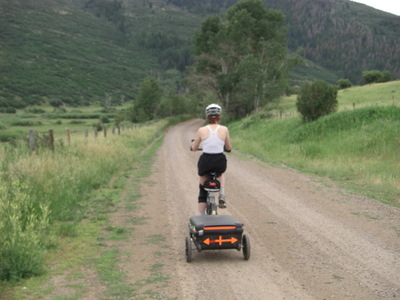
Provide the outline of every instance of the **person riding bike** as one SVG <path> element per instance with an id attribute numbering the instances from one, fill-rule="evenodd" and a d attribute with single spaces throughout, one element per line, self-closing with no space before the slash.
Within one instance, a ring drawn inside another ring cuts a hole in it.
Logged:
<path id="1" fill-rule="evenodd" d="M 204 182 L 208 179 L 207 174 L 212 171 L 214 171 L 218 174 L 222 174 L 217 178 L 220 182 L 219 205 L 220 208 L 226 208 L 226 202 L 224 193 L 225 181 L 224 173 L 227 167 L 227 160 L 224 151 L 230 152 L 232 148 L 228 127 L 218 124 L 221 117 L 222 110 L 220 106 L 216 104 L 210 104 L 205 108 L 205 113 L 209 124 L 198 129 L 196 136 L 191 146 L 191 151 L 195 151 L 198 150 L 201 144 L 203 152 L 198 161 L 198 172 L 200 184 L 199 185 L 198 208 L 200 214 L 205 214 L 207 198 L 207 192 L 204 188 Z"/>

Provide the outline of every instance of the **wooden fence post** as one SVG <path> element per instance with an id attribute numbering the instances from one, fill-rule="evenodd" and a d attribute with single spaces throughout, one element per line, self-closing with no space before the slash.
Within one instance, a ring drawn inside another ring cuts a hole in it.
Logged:
<path id="1" fill-rule="evenodd" d="M 70 145 L 71 141 L 70 129 L 68 127 L 66 130 L 67 140 L 67 144 Z"/>
<path id="2" fill-rule="evenodd" d="M 54 133 L 53 129 L 50 129 L 49 132 L 49 145 L 51 150 L 54 150 L 55 146 L 54 148 Z"/>
<path id="3" fill-rule="evenodd" d="M 97 127 L 94 127 L 94 135 L 96 139 L 97 137 L 98 131 Z"/>
<path id="4" fill-rule="evenodd" d="M 105 139 L 107 136 L 107 127 L 105 126 L 103 126 L 103 131 Z"/>
<path id="5" fill-rule="evenodd" d="M 29 140 L 29 147 L 31 155 L 33 152 L 34 154 L 34 152 L 36 148 L 35 133 L 32 129 L 31 131 L 30 129 L 28 138 Z"/>

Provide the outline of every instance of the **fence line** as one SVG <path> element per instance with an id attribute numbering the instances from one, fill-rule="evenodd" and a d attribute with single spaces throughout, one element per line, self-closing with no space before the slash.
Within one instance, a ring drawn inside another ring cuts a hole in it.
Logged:
<path id="1" fill-rule="evenodd" d="M 50 129 L 46 132 L 38 132 L 33 130 L 29 130 L 28 135 L 28 139 L 29 149 L 31 153 L 35 152 L 39 146 L 42 147 L 47 147 L 51 149 L 51 150 L 55 150 L 55 140 L 56 142 L 54 131 L 53 129 Z M 121 132 L 125 130 L 132 129 L 132 127 L 119 126 L 117 127 L 112 127 L 111 131 L 112 135 L 121 135 Z M 80 132 L 82 132 L 78 130 L 72 131 L 68 128 L 66 128 L 65 133 L 67 145 L 71 145 L 71 134 Z M 97 127 L 93 127 L 93 135 L 96 140 L 99 135 L 99 131 Z M 106 126 L 103 126 L 102 131 L 104 138 L 107 138 L 108 130 Z M 84 129 L 84 135 L 85 139 L 89 138 L 89 129 Z"/>

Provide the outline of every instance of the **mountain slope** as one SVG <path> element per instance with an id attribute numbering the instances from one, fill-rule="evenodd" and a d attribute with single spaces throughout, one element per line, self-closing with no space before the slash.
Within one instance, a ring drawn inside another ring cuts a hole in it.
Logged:
<path id="1" fill-rule="evenodd" d="M 341 76 L 350 79 L 356 83 L 360 78 L 362 71 L 375 69 L 383 71 L 389 71 L 400 77 L 400 17 L 373 9 L 365 5 L 346 0 L 265 0 L 270 7 L 282 10 L 287 16 L 289 27 L 289 47 L 295 49 L 299 47 L 303 48 L 305 57 L 327 68 L 336 72 Z"/>
<path id="2" fill-rule="evenodd" d="M 304 57 L 336 73 L 338 76 L 351 79 L 356 84 L 360 79 L 362 71 L 376 69 L 393 73 L 400 79 L 400 30 L 400 17 L 374 9 L 365 5 L 346 0 L 264 0 L 268 8 L 281 10 L 287 16 L 288 34 L 288 47 L 294 51 L 299 48 L 303 49 Z M 209 0 L 167 0 L 170 2 L 199 14 L 221 13 L 238 1 L 232 0 L 217 1 Z"/>
<path id="3" fill-rule="evenodd" d="M 111 98 L 115 101 L 120 101 L 132 95 L 144 76 L 153 70 L 157 71 L 159 67 L 154 58 L 141 48 L 130 42 L 124 34 L 120 32 L 112 25 L 72 5 L 70 1 L 58 0 L 23 1 L 19 0 L 0 0 L 0 73 L 2 85 L 0 91 L 0 105 L 12 99 L 15 106 L 46 101 L 54 99 L 59 99 L 68 104 L 83 104 L 106 98 Z"/>
<path id="4" fill-rule="evenodd" d="M 191 53 L 191 38 L 204 19 L 211 14 L 222 14 L 238 0 L 21 0 L 0 0 L 0 106 L 10 106 L 21 107 L 25 105 L 60 100 L 69 105 L 79 105 L 105 100 L 115 103 L 133 99 L 137 89 L 144 77 L 150 75 L 159 79 L 167 86 L 175 87 L 186 66 L 194 62 Z M 303 49 L 304 56 L 308 59 L 305 65 L 294 70 L 291 82 L 296 84 L 305 79 L 313 80 L 320 79 L 334 83 L 340 78 L 348 78 L 357 84 L 362 71 L 375 69 L 393 72 L 400 78 L 400 18 L 347 0 L 264 0 L 268 7 L 282 10 L 287 17 L 288 30 L 288 45 L 291 50 Z M 104 9 L 108 4 L 119 7 L 115 15 Z"/>

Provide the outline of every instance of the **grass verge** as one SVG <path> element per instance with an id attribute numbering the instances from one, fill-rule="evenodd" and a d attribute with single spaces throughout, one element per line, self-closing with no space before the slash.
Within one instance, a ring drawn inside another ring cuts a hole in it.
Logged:
<path id="1" fill-rule="evenodd" d="M 356 192 L 395 206 L 400 206 L 399 196 L 400 192 L 400 171 L 398 167 L 400 159 L 400 108 L 395 106 L 371 106 L 353 110 L 341 111 L 321 118 L 313 122 L 303 123 L 300 118 L 276 119 L 268 119 L 260 118 L 261 115 L 254 115 L 229 125 L 234 147 L 243 152 L 248 153 L 264 161 L 285 164 L 296 169 L 323 177 L 329 177 L 341 185 Z"/>
<path id="2" fill-rule="evenodd" d="M 122 155 L 117 161 L 121 159 L 125 162 L 118 168 L 111 168 L 112 172 L 101 172 L 105 169 L 96 169 L 102 179 L 96 184 L 84 190 L 63 184 L 54 184 L 61 187 L 60 194 L 76 192 L 75 202 L 68 201 L 69 205 L 62 208 L 57 215 L 57 205 L 53 205 L 54 209 L 48 218 L 50 220 L 40 238 L 47 241 L 36 250 L 44 255 L 42 276 L 31 277 L 15 282 L 0 281 L 0 299 L 41 299 L 47 296 L 60 293 L 59 299 L 78 299 L 82 295 L 88 292 L 84 283 L 85 279 L 95 277 L 89 270 L 96 269 L 103 269 L 102 265 L 106 265 L 111 278 L 115 278 L 115 285 L 108 282 L 103 284 L 111 290 L 106 293 L 128 293 L 131 289 L 128 284 L 126 288 L 120 289 L 122 274 L 118 274 L 118 268 L 113 269 L 109 266 L 117 262 L 118 256 L 118 251 L 106 251 L 98 257 L 99 249 L 105 245 L 105 239 L 118 240 L 123 240 L 131 229 L 122 227 L 116 228 L 108 226 L 108 217 L 120 200 L 121 191 L 125 188 L 125 182 L 132 169 L 136 170 L 138 179 L 148 175 L 150 171 L 144 174 L 140 171 L 148 168 L 152 156 L 161 144 L 161 139 L 152 144 L 155 138 L 161 135 L 164 129 L 171 121 L 163 121 L 154 125 L 140 127 L 133 136 L 121 136 L 118 141 L 104 141 L 104 145 L 97 144 L 92 147 L 88 141 L 74 147 L 60 151 L 70 159 L 70 154 L 79 162 L 69 167 L 65 160 L 55 163 L 54 156 L 61 160 L 62 156 L 58 153 L 47 152 L 33 157 L 14 149 L 10 150 L 3 149 L 8 156 L 2 167 L 4 173 L 14 170 L 14 175 L 18 175 L 17 169 L 32 171 L 24 178 L 24 186 L 30 187 L 31 180 L 39 183 L 53 180 L 57 178 L 65 179 L 61 170 L 65 169 L 77 171 L 77 175 L 88 166 L 81 158 L 85 156 L 77 148 L 91 149 L 87 155 L 104 167 L 103 162 L 116 159 L 114 151 Z M 58 199 L 64 199 L 71 200 L 67 197 L 51 199 L 47 198 L 37 204 L 50 206 Z M 55 169 L 43 176 L 26 166 L 36 166 L 42 170 Z M 100 230 L 111 229 L 111 234 L 106 238 L 101 236 Z M 4 192 L 1 200 L 2 204 L 12 203 Z M 65 277 L 73 278 L 68 286 L 59 285 L 58 282 L 65 282 Z M 23 189 L 25 202 L 31 202 L 40 198 L 29 198 Z M 138 186 L 134 186 L 132 192 L 138 196 Z M 0 249 L 4 255 L 4 245 L 0 245 Z M 150 143 L 154 146 L 146 149 Z M 52 197 L 58 193 L 50 193 Z M 113 178 L 107 182 L 106 178 Z M 3 180 L 1 184 L 8 184 Z M 35 192 L 28 195 L 35 196 Z M 136 209 L 132 205 L 129 209 Z M 66 207 L 70 211 L 63 211 Z M 49 163 L 54 168 L 48 167 Z M 27 216 L 26 220 L 32 220 Z M 0 223 L 6 220 L 2 219 Z"/>

